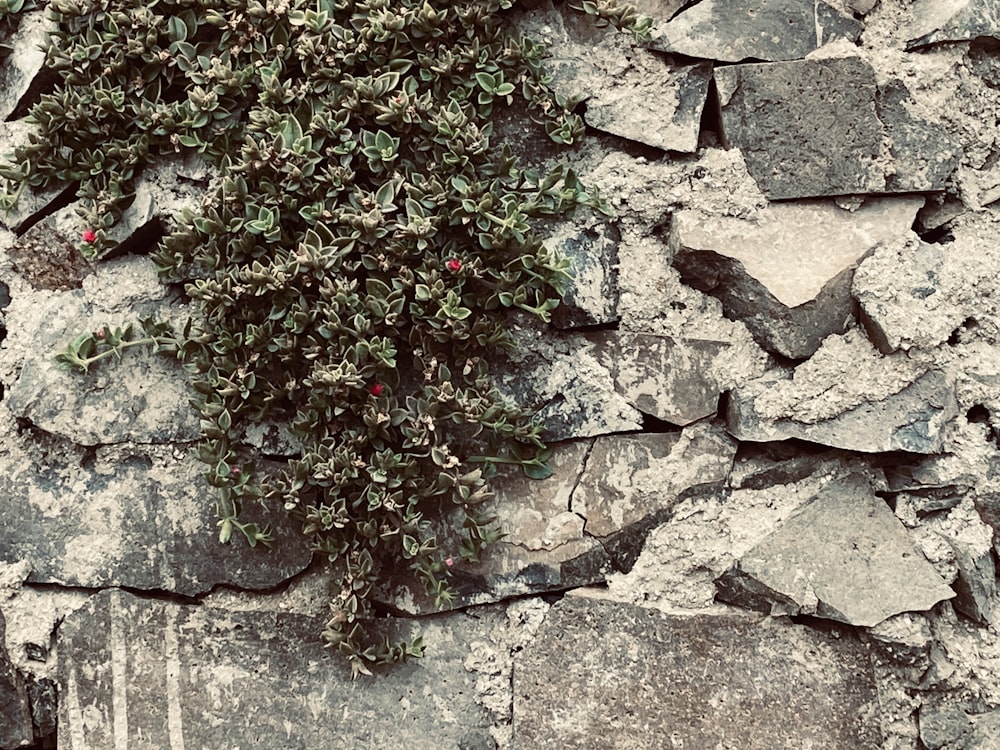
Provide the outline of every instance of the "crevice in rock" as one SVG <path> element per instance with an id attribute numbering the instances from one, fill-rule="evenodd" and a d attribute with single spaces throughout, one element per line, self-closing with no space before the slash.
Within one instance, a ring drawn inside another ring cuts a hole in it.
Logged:
<path id="1" fill-rule="evenodd" d="M 932 244 L 948 244 L 955 240 L 954 234 L 952 233 L 950 223 L 946 223 L 942 225 L 929 229 L 923 229 L 920 225 L 919 221 L 914 221 L 913 230 L 924 242 Z"/>
<path id="2" fill-rule="evenodd" d="M 963 321 L 961 325 L 950 334 L 947 340 L 948 346 L 956 346 L 965 342 L 969 334 L 977 328 L 979 324 L 975 317 L 968 317 Z"/>
<path id="3" fill-rule="evenodd" d="M 700 149 L 721 146 L 728 149 L 729 145 L 724 132 L 722 118 L 722 109 L 717 85 L 713 76 L 709 83 L 708 90 L 705 104 L 703 108 L 699 127 L 698 144 Z"/>
<path id="4" fill-rule="evenodd" d="M 18 237 L 22 236 L 30 230 L 35 225 L 73 203 L 77 198 L 77 191 L 79 187 L 79 182 L 74 182 L 69 184 L 60 191 L 55 198 L 38 211 L 30 215 L 11 229 Z"/>
<path id="5" fill-rule="evenodd" d="M 164 235 L 164 227 L 158 218 L 153 218 L 133 232 L 129 237 L 120 243 L 109 252 L 99 258 L 103 261 L 118 258 L 128 255 L 147 255 L 160 241 Z"/>
<path id="6" fill-rule="evenodd" d="M 642 413 L 642 432 L 659 434 L 666 433 L 678 433 L 682 431 L 682 427 L 649 414 Z"/>

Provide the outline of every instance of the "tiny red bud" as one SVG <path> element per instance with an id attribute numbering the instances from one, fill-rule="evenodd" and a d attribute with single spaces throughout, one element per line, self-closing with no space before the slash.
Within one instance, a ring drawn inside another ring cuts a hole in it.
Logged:
<path id="1" fill-rule="evenodd" d="M 380 383 L 374 383 L 370 389 L 370 393 L 374 396 L 380 396 L 384 392 L 385 388 L 384 384 Z"/>
<path id="2" fill-rule="evenodd" d="M 446 261 L 446 267 L 449 271 L 453 272 L 457 272 L 462 269 L 462 264 L 460 260 L 453 258 Z"/>
<path id="3" fill-rule="evenodd" d="M 450 568 L 454 566 L 454 559 L 451 557 L 449 557 L 444 560 L 444 565 L 445 563 L 446 567 Z"/>
<path id="4" fill-rule="evenodd" d="M 90 229 L 86 229 L 82 234 L 82 240 L 86 243 L 93 243 L 97 238 L 97 233 Z"/>
<path id="5" fill-rule="evenodd" d="M 241 468 L 235 465 L 230 467 L 230 472 L 231 476 L 236 477 L 241 476 Z"/>
<path id="6" fill-rule="evenodd" d="M 103 328 L 99 328 L 96 332 L 95 336 L 99 340 L 103 340 L 105 337 L 105 332 Z"/>

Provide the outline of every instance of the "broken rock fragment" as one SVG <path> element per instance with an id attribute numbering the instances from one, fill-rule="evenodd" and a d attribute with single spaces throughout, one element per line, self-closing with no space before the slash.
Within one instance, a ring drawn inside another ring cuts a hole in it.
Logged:
<path id="1" fill-rule="evenodd" d="M 862 27 L 859 22 L 823 1 L 803 0 L 725 0 L 703 0 L 654 29 L 652 49 L 693 57 L 729 62 L 739 62 L 743 60 L 779 61 L 800 59 L 821 46 L 837 40 L 856 41 Z"/>
<path id="2" fill-rule="evenodd" d="M 867 479 L 854 475 L 830 483 L 784 522 L 777 530 L 740 557 L 735 567 L 719 578 L 720 598 L 733 603 L 791 614 L 809 614 L 869 628 L 891 616 L 910 611 L 924 611 L 955 594 L 914 547 L 907 532 L 882 499 L 875 496 Z"/>
<path id="3" fill-rule="evenodd" d="M 980 37 L 1000 38 L 1000 4 L 995 0 L 916 0 L 911 11 L 911 20 L 907 36 L 909 49 L 945 42 L 974 40 Z"/>
<path id="4" fill-rule="evenodd" d="M 514 738 L 516 747 L 594 748 L 597 737 L 599 746 L 619 750 L 635 748 L 697 748 L 738 747 L 748 750 L 836 750 L 880 747 L 881 737 L 874 718 L 878 702 L 866 648 L 853 635 L 826 633 L 789 623 L 782 618 L 764 619 L 743 615 L 672 615 L 618 602 L 567 596 L 551 609 L 537 634 L 517 658 L 514 671 Z"/>
<path id="5" fill-rule="evenodd" d="M 552 314 L 553 324 L 558 328 L 567 329 L 618 322 L 617 312 L 619 293 L 617 276 L 619 231 L 612 225 L 606 223 L 584 226 L 569 222 L 563 222 L 558 225 L 557 232 L 548 238 L 545 246 L 567 258 L 571 261 L 570 278 L 559 306 Z"/>
<path id="6" fill-rule="evenodd" d="M 810 357 L 829 334 L 843 333 L 852 313 L 851 283 L 855 265 L 876 246 L 907 234 L 924 199 L 917 197 L 871 197 L 855 212 L 844 211 L 831 201 L 807 201 L 770 204 L 753 221 L 681 210 L 671 218 L 669 243 L 674 265 L 686 284 L 720 299 L 726 317 L 744 322 L 762 348 L 795 359 Z"/>

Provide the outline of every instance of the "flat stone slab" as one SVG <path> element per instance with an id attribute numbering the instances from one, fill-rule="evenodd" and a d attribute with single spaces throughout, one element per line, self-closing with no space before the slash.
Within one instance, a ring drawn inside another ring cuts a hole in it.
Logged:
<path id="1" fill-rule="evenodd" d="M 738 62 L 748 59 L 767 61 L 782 61 L 799 59 L 822 46 L 837 40 L 856 41 L 862 29 L 861 23 L 824 2 L 811 0 L 703 0 L 654 29 L 651 48 L 692 57 L 728 62 Z"/>
<path id="2" fill-rule="evenodd" d="M 752 221 L 685 210 L 677 213 L 671 219 L 669 245 L 674 265 L 686 284 L 720 299 L 726 317 L 744 322 L 762 348 L 798 360 L 812 355 L 828 335 L 843 332 L 852 311 L 851 282 L 856 264 L 876 246 L 909 234 L 916 214 L 924 202 L 922 197 L 872 197 L 853 213 L 840 208 L 832 201 L 805 201 L 771 204 Z"/>
<path id="3" fill-rule="evenodd" d="M 881 747 L 876 690 L 866 649 L 854 635 L 816 631 L 781 619 L 761 619 L 749 616 L 674 616 L 618 602 L 566 597 L 552 608 L 536 636 L 517 659 L 514 672 L 514 739 L 517 747 L 606 748 L 614 749 L 739 747 L 744 750 L 844 750 L 874 750 Z"/>
<path id="4" fill-rule="evenodd" d="M 911 20 L 907 36 L 909 49 L 945 42 L 973 40 L 980 37 L 1000 38 L 1000 4 L 995 0 L 916 0 L 911 11 Z"/>
<path id="5" fill-rule="evenodd" d="M 869 628 L 901 612 L 924 611 L 955 594 L 916 549 L 908 533 L 883 500 L 875 496 L 867 478 L 851 475 L 831 482 L 781 524 L 779 528 L 740 557 L 736 565 L 717 581 L 721 600 L 783 614 L 808 614 Z"/>
<path id="6" fill-rule="evenodd" d="M 939 124 L 914 118 L 906 107 L 909 95 L 904 84 L 896 78 L 880 90 L 873 69 L 859 57 L 846 57 L 726 66 L 714 71 L 719 93 L 725 144 L 741 149 L 749 172 L 763 193 L 771 200 L 849 194 L 942 190 L 961 153 L 959 144 L 945 135 Z"/>
<path id="7" fill-rule="evenodd" d="M 477 675 L 464 667 L 472 642 L 484 639 L 495 617 L 458 615 L 419 623 L 392 621 L 385 626 L 393 636 L 411 638 L 422 630 L 427 644 L 426 656 L 381 672 L 375 677 L 351 682 L 349 664 L 319 640 L 323 619 L 287 613 L 231 611 L 143 600 L 116 590 L 95 595 L 87 606 L 67 618 L 59 632 L 59 746 L 76 750 L 103 750 L 130 747 L 177 748 L 282 747 L 286 748 L 391 747 L 439 750 L 492 747 L 490 713 L 475 702 Z"/>
<path id="8" fill-rule="evenodd" d="M 168 591 L 191 596 L 206 592 L 221 583 L 252 589 L 272 588 L 305 569 L 313 557 L 305 537 L 282 509 L 272 511 L 247 503 L 240 520 L 270 525 L 277 541 L 273 549 L 249 547 L 238 533 L 230 544 L 219 544 L 212 490 L 201 477 L 204 467 L 182 448 L 148 446 L 132 448 L 109 447 L 90 452 L 57 444 L 40 455 L 18 451 L 9 444 L 0 471 L 0 562 L 28 561 L 32 570 L 28 582 L 85 587 L 124 586 L 137 589 Z"/>

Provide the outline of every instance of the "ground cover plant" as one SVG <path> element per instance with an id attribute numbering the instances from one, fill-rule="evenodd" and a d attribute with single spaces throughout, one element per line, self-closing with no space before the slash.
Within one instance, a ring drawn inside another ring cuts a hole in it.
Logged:
<path id="1" fill-rule="evenodd" d="M 184 216 L 153 253 L 164 282 L 181 286 L 192 303 L 192 317 L 180 331 L 156 320 L 83 333 L 58 355 L 66 366 L 84 371 L 132 346 L 150 345 L 183 361 L 200 396 L 202 438 L 196 450 L 217 493 L 220 539 L 243 538 L 251 545 L 276 543 L 268 529 L 240 520 L 240 507 L 258 501 L 284 506 L 336 568 L 340 584 L 323 637 L 350 660 L 355 673 L 421 653 L 421 644 L 373 640 L 364 629 L 373 587 L 386 570 L 407 566 L 440 602 L 449 600 L 448 573 L 498 537 L 495 519 L 482 509 L 495 464 L 518 463 L 536 477 L 546 473 L 540 425 L 497 392 L 489 377 L 487 354 L 507 342 L 503 313 L 515 308 L 548 320 L 567 275 L 567 262 L 544 248 L 531 221 L 603 204 L 566 169 L 540 174 L 521 166 L 512 152 L 493 143 L 491 114 L 510 105 L 526 111 L 557 143 L 572 144 L 584 131 L 572 105 L 546 89 L 542 48 L 504 26 L 502 15 L 513 0 L 434 1 L 424 0 L 52 0 L 50 11 L 58 22 L 47 61 L 60 82 L 30 110 L 37 131 L 2 170 L 10 201 L 22 187 L 76 182 L 83 206 L 80 248 L 97 259 L 113 249 L 108 234 L 132 199 L 136 178 L 151 161 L 195 150 L 220 168 L 219 186 L 199 211 Z M 243 426 L 256 420 L 286 423 L 302 444 L 301 456 L 279 471 L 266 471 L 239 439 Z M 429 520 L 456 507 L 464 513 L 465 538 L 457 549 L 440 549 Z M 604 1 L 582 3 L 579 10 L 641 34 L 646 27 L 629 9 Z"/>

